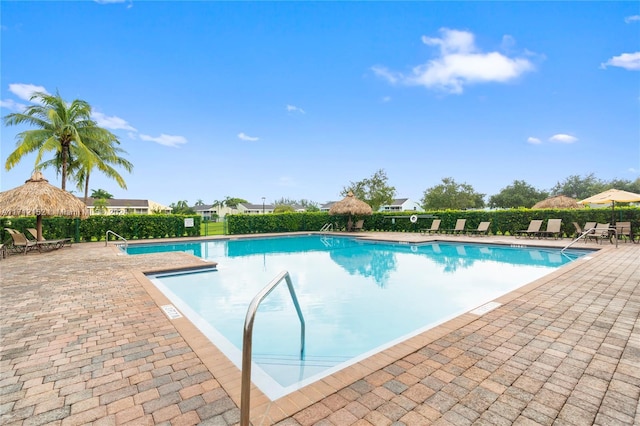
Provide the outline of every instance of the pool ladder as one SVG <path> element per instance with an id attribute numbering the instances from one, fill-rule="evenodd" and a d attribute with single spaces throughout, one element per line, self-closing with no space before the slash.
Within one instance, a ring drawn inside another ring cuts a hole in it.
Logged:
<path id="1" fill-rule="evenodd" d="M 108 230 L 106 231 L 105 240 L 105 247 L 106 245 L 107 247 L 109 239 L 108 241 L 109 234 L 111 234 L 120 239 L 124 241 L 124 244 L 125 252 L 128 247 L 128 242 L 125 238 L 110 230 Z"/>
<path id="2" fill-rule="evenodd" d="M 561 253 L 564 253 L 565 250 L 581 239 L 586 237 L 588 235 L 596 231 L 595 227 L 591 228 L 583 231 L 579 236 L 572 241 L 562 249 L 561 248 Z M 616 248 L 618 248 L 618 244 L 617 231 L 616 233 L 614 229 L 615 243 Z"/>
<path id="3" fill-rule="evenodd" d="M 291 296 L 301 324 L 301 336 L 300 359 L 304 359 L 305 345 L 305 322 L 288 271 L 282 271 L 266 286 L 254 297 L 249 306 L 246 316 L 244 326 L 242 357 L 241 400 L 240 413 L 240 426 L 249 426 L 250 418 L 251 365 L 252 361 L 252 334 L 255 315 L 260 304 L 265 297 L 281 282 L 285 280 Z"/>

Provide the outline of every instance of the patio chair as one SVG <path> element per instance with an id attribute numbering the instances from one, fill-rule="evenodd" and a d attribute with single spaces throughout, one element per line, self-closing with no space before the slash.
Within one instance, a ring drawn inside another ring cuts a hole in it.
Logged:
<path id="1" fill-rule="evenodd" d="M 429 234 L 433 233 L 438 234 L 441 221 L 441 219 L 434 219 L 432 223 L 430 228 L 421 229 L 420 232 L 422 235 Z"/>
<path id="2" fill-rule="evenodd" d="M 486 222 L 482 222 L 478 225 L 477 229 L 471 229 L 467 231 L 468 234 L 475 235 L 487 235 L 488 233 L 491 222 L 489 221 L 484 221 Z"/>
<path id="3" fill-rule="evenodd" d="M 461 234 L 465 232 L 465 229 L 466 219 L 457 219 L 456 224 L 454 229 L 447 230 L 447 232 L 453 234 L 451 235 Z"/>
<path id="4" fill-rule="evenodd" d="M 362 231 L 363 229 L 364 220 L 363 219 L 359 219 L 361 220 L 356 221 L 354 225 L 352 230 L 355 231 Z"/>
<path id="5" fill-rule="evenodd" d="M 9 250 L 18 253 L 23 253 L 26 255 L 27 252 L 36 249 L 39 251 L 41 250 L 41 246 L 37 242 L 28 240 L 24 234 L 14 229 L 10 228 L 5 228 L 11 237 L 12 241 L 7 248 Z"/>
<path id="6" fill-rule="evenodd" d="M 37 230 L 33 228 L 27 228 L 27 233 L 28 231 L 27 238 L 29 234 L 33 237 L 33 241 L 35 241 L 39 244 L 44 248 L 48 248 L 55 249 L 61 248 L 67 245 L 71 246 L 72 241 L 71 238 L 57 239 L 50 239 L 38 240 Z"/>
<path id="7" fill-rule="evenodd" d="M 513 235 L 517 238 L 524 236 L 528 238 L 532 238 L 538 236 L 543 220 L 531 220 L 528 229 L 525 230 L 515 231 Z"/>
<path id="8" fill-rule="evenodd" d="M 622 239 L 626 242 L 631 240 L 631 222 L 617 222 L 616 225 L 616 235 L 618 239 L 618 240 Z"/>
<path id="9" fill-rule="evenodd" d="M 594 232 L 588 233 L 585 237 L 585 243 L 589 240 L 594 240 L 599 244 L 602 239 L 606 239 L 610 240 L 611 236 L 609 223 L 598 223 L 595 228 Z"/>
<path id="10" fill-rule="evenodd" d="M 546 230 L 539 232 L 539 238 L 546 237 L 544 238 L 553 236 L 555 239 L 562 238 L 562 233 L 561 229 L 562 219 L 548 219 Z"/>

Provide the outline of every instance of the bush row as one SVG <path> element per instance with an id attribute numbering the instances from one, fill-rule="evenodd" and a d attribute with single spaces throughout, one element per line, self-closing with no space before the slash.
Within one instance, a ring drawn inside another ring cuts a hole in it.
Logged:
<path id="1" fill-rule="evenodd" d="M 351 220 L 364 219 L 363 231 L 418 232 L 431 226 L 431 222 L 436 218 L 441 220 L 440 230 L 454 229 L 457 219 L 466 219 L 466 229 L 476 229 L 482 221 L 491 221 L 490 234 L 512 235 L 518 231 L 527 229 L 531 220 L 540 219 L 545 221 L 542 229 L 546 228 L 546 220 L 553 218 L 562 219 L 562 231 L 565 236 L 572 236 L 576 233 L 573 222 L 577 222 L 582 227 L 587 222 L 611 223 L 613 213 L 616 222 L 631 221 L 633 231 L 640 230 L 640 207 L 616 207 L 613 212 L 611 208 L 559 209 L 541 209 L 477 210 L 457 211 L 459 210 L 433 211 L 414 213 L 410 212 L 380 213 L 376 212 L 369 216 L 355 217 Z M 333 216 L 325 212 L 310 212 L 308 213 L 291 213 L 260 215 L 227 215 L 227 234 L 273 233 L 278 232 L 319 231 L 327 222 L 344 229 L 349 218 L 343 215 Z M 410 219 L 415 213 L 417 220 L 414 224 Z"/>
<path id="2" fill-rule="evenodd" d="M 48 218 L 43 218 L 43 235 L 45 239 L 71 238 L 76 242 L 101 241 L 105 239 L 106 234 L 109 230 L 128 240 L 177 237 L 187 236 L 191 237 L 200 235 L 200 216 L 168 215 L 132 215 L 95 215 L 82 220 L 78 219 L 58 217 Z M 2 218 L 2 236 L 3 242 L 8 239 L 8 235 L 4 232 L 4 227 L 10 227 L 25 233 L 26 228 L 36 228 L 36 217 L 13 217 L 11 218 Z M 193 227 L 185 227 L 185 218 L 193 218 Z M 114 239 L 113 235 L 109 234 L 109 240 Z"/>

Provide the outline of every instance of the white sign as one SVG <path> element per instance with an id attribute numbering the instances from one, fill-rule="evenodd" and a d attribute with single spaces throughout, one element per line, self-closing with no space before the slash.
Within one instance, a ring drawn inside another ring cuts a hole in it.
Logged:
<path id="1" fill-rule="evenodd" d="M 192 218 L 185 218 L 184 221 L 184 225 L 186 228 L 193 227 L 194 227 L 194 219 Z"/>

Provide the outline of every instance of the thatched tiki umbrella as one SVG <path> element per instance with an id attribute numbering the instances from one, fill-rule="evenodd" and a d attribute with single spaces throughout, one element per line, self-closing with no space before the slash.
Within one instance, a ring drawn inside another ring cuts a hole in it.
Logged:
<path id="1" fill-rule="evenodd" d="M 584 208 L 583 204 L 579 204 L 577 200 L 573 198 L 562 195 L 552 197 L 548 198 L 537 203 L 532 206 L 532 209 L 575 209 Z"/>
<path id="2" fill-rule="evenodd" d="M 349 223 L 351 223 L 351 216 L 366 215 L 372 215 L 372 208 L 365 202 L 356 198 L 350 190 L 348 195 L 342 200 L 335 203 L 330 207 L 329 214 L 332 215 L 349 215 Z"/>
<path id="3" fill-rule="evenodd" d="M 51 185 L 43 176 L 41 172 L 37 171 L 21 186 L 0 193 L 0 216 L 36 216 L 37 223 L 36 227 L 38 240 L 43 240 L 42 231 L 42 216 L 86 217 L 87 213 L 86 205 L 70 193 Z"/>

